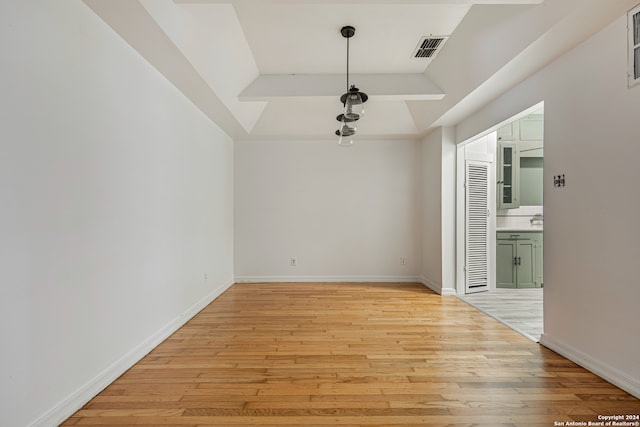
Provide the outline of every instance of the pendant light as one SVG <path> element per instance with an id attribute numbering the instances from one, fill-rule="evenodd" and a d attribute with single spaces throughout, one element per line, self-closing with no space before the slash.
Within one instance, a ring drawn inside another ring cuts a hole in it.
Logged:
<path id="1" fill-rule="evenodd" d="M 344 105 L 344 109 L 343 113 L 346 117 L 354 120 L 358 120 L 360 118 L 364 115 L 364 102 L 369 98 L 366 94 L 359 91 L 360 90 L 354 86 L 356 85 L 351 85 L 347 93 L 343 94 L 340 99 Z"/>
<path id="2" fill-rule="evenodd" d="M 355 120 L 351 120 L 347 118 L 342 114 L 337 117 L 341 122 L 341 128 L 335 132 L 339 136 L 338 145 L 345 147 L 352 146 L 354 142 L 353 139 L 357 129 L 355 124 Z"/>
<path id="3" fill-rule="evenodd" d="M 355 35 L 355 28 L 351 26 L 346 26 L 341 29 L 341 35 L 347 39 L 347 59 L 346 64 L 347 92 L 340 97 L 340 101 L 343 105 L 343 113 L 337 116 L 337 120 L 341 123 L 341 128 L 335 132 L 340 137 L 338 143 L 342 146 L 349 146 L 353 145 L 353 137 L 356 131 L 355 122 L 361 118 L 364 113 L 364 103 L 368 98 L 367 94 L 362 92 L 354 85 L 350 85 L 349 76 L 349 39 Z"/>

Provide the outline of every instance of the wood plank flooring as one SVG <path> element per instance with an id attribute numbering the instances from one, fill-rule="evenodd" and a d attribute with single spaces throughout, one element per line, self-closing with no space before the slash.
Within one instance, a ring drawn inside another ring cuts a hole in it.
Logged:
<path id="1" fill-rule="evenodd" d="M 274 283 L 268 284 L 236 284 L 66 421 L 63 426 L 99 425 L 174 426 L 487 426 L 554 426 L 554 422 L 597 421 L 597 415 L 640 414 L 640 401 L 562 357 L 529 340 L 457 298 L 440 296 L 419 284 L 395 283 Z"/>

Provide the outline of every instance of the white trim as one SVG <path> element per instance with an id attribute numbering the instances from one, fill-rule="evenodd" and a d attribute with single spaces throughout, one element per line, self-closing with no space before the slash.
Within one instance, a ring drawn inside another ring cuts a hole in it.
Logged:
<path id="1" fill-rule="evenodd" d="M 233 277 L 219 286 L 206 296 L 152 335 L 142 343 L 134 348 L 83 386 L 56 405 L 36 420 L 29 426 L 33 427 L 58 425 L 73 414 L 146 355 L 230 287 L 234 282 Z"/>
<path id="2" fill-rule="evenodd" d="M 543 333 L 539 341 L 540 344 L 570 360 L 590 371 L 614 385 L 640 399 L 640 381 L 637 379 L 629 378 L 629 375 L 624 373 L 617 369 L 574 348 L 548 335 Z"/>
<path id="3" fill-rule="evenodd" d="M 465 265 L 466 263 L 466 230 L 465 217 L 466 195 L 464 186 L 466 173 L 465 169 L 466 155 L 465 143 L 457 144 L 456 191 L 456 294 L 465 295 L 466 281 Z"/>
<path id="4" fill-rule="evenodd" d="M 438 294 L 442 296 L 453 296 L 457 295 L 456 289 L 452 288 L 444 288 L 423 276 L 421 276 L 419 280 L 421 284 L 432 290 Z"/>
<path id="5" fill-rule="evenodd" d="M 413 276 L 236 276 L 236 283 L 264 283 L 285 282 L 290 283 L 294 282 L 309 283 L 336 282 L 356 282 L 360 283 L 365 282 L 401 282 L 405 283 L 420 282 L 420 278 Z"/>

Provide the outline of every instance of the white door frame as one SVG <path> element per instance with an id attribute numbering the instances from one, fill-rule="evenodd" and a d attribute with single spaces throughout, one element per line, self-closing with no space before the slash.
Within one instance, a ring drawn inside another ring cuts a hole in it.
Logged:
<path id="1" fill-rule="evenodd" d="M 457 144 L 456 187 L 456 293 L 459 295 L 465 295 L 466 283 L 465 284 L 466 276 L 464 270 L 466 259 L 465 200 L 465 191 L 464 187 L 465 173 L 465 165 L 466 159 L 480 154 L 466 152 L 466 145 L 470 143 L 492 134 L 497 137 L 496 133 L 498 128 L 527 115 L 540 110 L 544 108 L 544 100 L 537 104 L 501 122 L 484 132 Z M 495 249 L 496 245 L 496 219 L 495 208 L 490 217 L 490 221 L 489 225 L 490 229 L 490 248 L 493 248 L 492 259 L 488 260 L 490 268 L 489 272 L 490 290 L 495 289 L 496 261 Z M 490 186 L 490 195 L 489 206 L 496 207 L 496 186 Z M 490 182 L 496 182 L 495 162 L 490 169 Z"/>

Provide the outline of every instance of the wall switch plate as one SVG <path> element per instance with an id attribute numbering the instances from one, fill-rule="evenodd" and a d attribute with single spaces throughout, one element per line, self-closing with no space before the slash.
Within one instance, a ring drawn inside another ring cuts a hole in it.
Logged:
<path id="1" fill-rule="evenodd" d="M 565 187 L 565 175 L 563 174 L 559 175 L 554 175 L 554 187 L 558 188 L 561 187 Z"/>
<path id="2" fill-rule="evenodd" d="M 297 259 L 294 257 L 293 256 L 290 260 L 290 266 L 294 267 L 297 266 Z"/>

